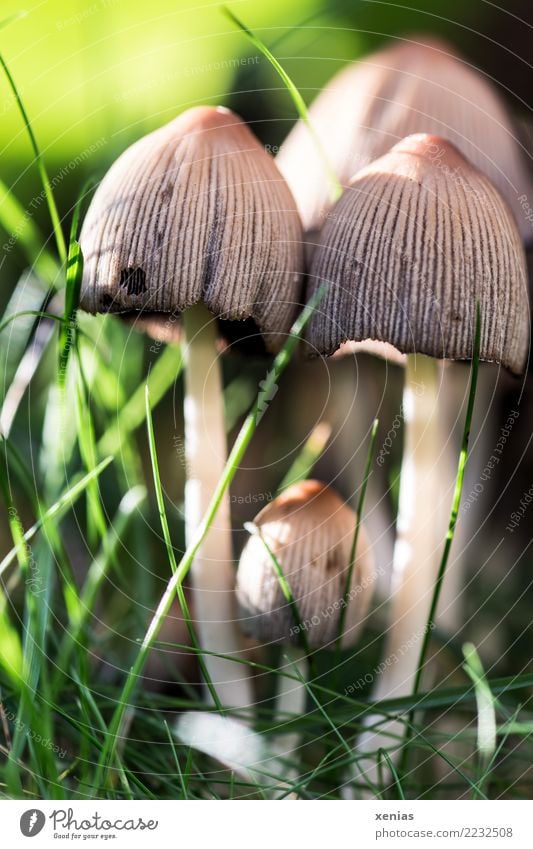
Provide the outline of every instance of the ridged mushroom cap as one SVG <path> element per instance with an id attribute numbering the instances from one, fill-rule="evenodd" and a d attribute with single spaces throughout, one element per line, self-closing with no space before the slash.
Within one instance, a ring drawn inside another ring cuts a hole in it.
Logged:
<path id="1" fill-rule="evenodd" d="M 336 639 L 342 607 L 357 514 L 329 486 L 314 480 L 307 480 L 290 487 L 262 510 L 254 521 L 259 531 L 248 539 L 241 556 L 237 576 L 237 596 L 243 616 L 241 624 L 244 631 L 262 641 L 300 643 L 300 626 L 304 629 L 309 645 L 313 647 L 332 646 Z M 370 603 L 374 580 L 374 565 L 364 529 L 361 526 L 346 613 L 343 644 L 350 645 L 356 641 Z M 275 555 L 287 580 L 300 615 L 300 623 L 295 623 L 291 609 L 284 597 L 270 556 L 264 541 Z"/>
<path id="2" fill-rule="evenodd" d="M 519 201 L 519 196 L 533 197 L 532 182 L 510 116 L 498 93 L 488 79 L 461 59 L 446 41 L 413 37 L 412 41 L 399 43 L 374 53 L 348 66 L 335 75 L 311 105 L 309 113 L 314 128 L 341 183 L 346 186 L 356 172 L 387 152 L 393 145 L 406 136 L 422 132 L 442 136 L 457 146 L 460 152 L 489 177 L 510 204 L 524 239 L 532 240 L 533 232 Z M 321 156 L 306 126 L 300 120 L 282 145 L 276 160 L 294 195 L 306 230 L 318 230 L 332 204 Z"/>
<path id="3" fill-rule="evenodd" d="M 291 193 L 273 160 L 238 116 L 223 108 L 205 107 L 192 108 L 165 126 L 136 142 L 119 157 L 101 182 L 85 218 L 80 240 L 86 264 L 80 305 L 89 312 L 118 312 L 177 313 L 201 301 L 217 316 L 230 320 L 253 319 L 273 349 L 277 348 L 293 322 L 301 297 L 301 275 L 303 263 L 300 220 Z"/>
<path id="4" fill-rule="evenodd" d="M 358 173 L 329 215 L 313 255 L 309 285 L 311 294 L 323 280 L 330 286 L 308 326 L 307 339 L 317 353 L 331 354 L 345 341 L 360 342 L 369 339 L 389 343 L 402 353 L 416 352 L 447 359 L 471 359 L 477 299 L 481 310 L 481 360 L 499 362 L 518 375 L 524 370 L 529 344 L 529 310 L 524 249 L 510 208 L 490 181 L 463 158 L 454 146 L 440 138 L 423 134 L 406 138 L 384 156 Z"/>

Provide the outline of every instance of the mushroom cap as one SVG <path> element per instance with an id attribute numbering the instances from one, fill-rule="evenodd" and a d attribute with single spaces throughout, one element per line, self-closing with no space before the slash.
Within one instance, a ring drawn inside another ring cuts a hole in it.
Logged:
<path id="1" fill-rule="evenodd" d="M 533 196 L 532 183 L 511 118 L 495 87 L 481 73 L 470 66 L 444 41 L 413 36 L 411 40 L 389 46 L 347 66 L 334 76 L 312 104 L 309 113 L 312 124 L 342 185 L 346 185 L 356 172 L 387 152 L 393 145 L 406 136 L 422 132 L 439 135 L 454 143 L 461 153 L 490 178 L 510 204 L 524 239 L 532 240 L 533 232 L 519 201 L 519 195 Z M 299 120 L 282 146 L 276 160 L 295 197 L 305 230 L 318 230 L 332 204 L 327 179 L 319 152 L 305 125 Z"/>
<path id="2" fill-rule="evenodd" d="M 356 522 L 356 514 L 333 489 L 316 480 L 307 480 L 291 486 L 262 510 L 254 521 L 260 532 L 249 537 L 241 556 L 237 576 L 237 596 L 243 616 L 241 623 L 243 630 L 257 639 L 272 642 L 289 642 L 297 644 L 301 641 L 300 630 L 304 630 L 311 647 L 332 646 L 336 640 Z M 370 603 L 374 580 L 373 560 L 363 526 L 359 530 L 358 546 L 347 604 L 343 645 L 350 645 L 356 641 Z M 277 558 L 299 611 L 301 622 L 295 623 L 290 606 L 284 597 L 270 556 L 264 541 Z"/>
<path id="3" fill-rule="evenodd" d="M 190 109 L 163 127 L 139 140 L 122 154 L 107 173 L 94 196 L 84 222 L 80 239 L 86 265 L 80 305 L 89 312 L 114 312 L 177 313 L 201 301 L 216 315 L 229 320 L 253 319 L 266 336 L 267 346 L 276 350 L 291 325 L 301 301 L 301 277 L 303 262 L 300 221 L 291 193 L 270 156 L 239 117 L 226 109 L 203 106 Z"/>
<path id="4" fill-rule="evenodd" d="M 487 178 L 468 163 L 451 143 L 434 136 L 421 134 L 405 138 L 387 154 L 357 174 L 330 214 L 321 232 L 313 256 L 309 283 L 310 295 L 323 280 L 330 286 L 308 325 L 306 338 L 317 353 L 331 354 L 345 341 L 377 340 L 391 344 L 402 353 L 416 352 L 444 359 L 471 359 L 477 300 L 481 310 L 481 360 L 499 362 L 518 375 L 524 370 L 529 344 L 529 310 L 524 249 L 513 217 L 504 199 Z"/>

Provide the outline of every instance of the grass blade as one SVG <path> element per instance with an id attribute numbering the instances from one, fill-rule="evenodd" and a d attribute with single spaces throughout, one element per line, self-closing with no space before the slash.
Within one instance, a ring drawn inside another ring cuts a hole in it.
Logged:
<path id="1" fill-rule="evenodd" d="M 71 226 L 66 269 L 65 298 L 63 322 L 61 326 L 58 340 L 59 354 L 59 368 L 58 372 L 59 386 L 64 387 L 68 363 L 69 353 L 76 340 L 77 325 L 76 316 L 78 308 L 82 282 L 84 262 L 81 247 L 78 241 L 78 229 L 81 204 L 87 190 L 85 186 L 77 201 Z"/>
<path id="2" fill-rule="evenodd" d="M 405 797 L 401 782 L 395 766 L 387 751 L 383 749 L 378 749 L 378 757 L 386 763 L 387 767 L 393 778 L 396 789 L 398 794 L 398 798 L 405 801 Z"/>
<path id="3" fill-rule="evenodd" d="M 328 422 L 323 421 L 316 425 L 278 487 L 278 493 L 292 485 L 308 478 L 310 475 L 314 466 L 323 452 L 331 434 L 331 427 Z"/>
<path id="4" fill-rule="evenodd" d="M 184 800 L 189 799 L 188 789 L 183 774 L 176 749 L 175 743 L 166 719 L 164 723 L 167 734 L 172 751 L 174 760 L 182 791 Z"/>
<path id="5" fill-rule="evenodd" d="M 35 535 L 45 524 L 48 518 L 59 518 L 65 514 L 93 480 L 97 478 L 110 464 L 114 458 L 108 457 L 97 465 L 95 469 L 82 477 L 64 493 L 61 496 L 28 530 L 24 532 L 23 538 L 20 543 L 10 550 L 6 556 L 0 562 L 0 578 L 16 558 L 20 548 L 32 539 Z"/>
<path id="6" fill-rule="evenodd" d="M 55 664 L 56 668 L 53 684 L 53 691 L 57 690 L 59 679 L 65 672 L 72 653 L 81 638 L 89 617 L 92 613 L 99 592 L 113 562 L 117 548 L 122 543 L 123 535 L 134 513 L 146 497 L 146 490 L 141 486 L 135 486 L 123 496 L 114 519 L 103 540 L 100 552 L 94 560 L 86 576 L 83 588 L 79 596 L 79 601 L 70 619 L 69 627 L 65 634 L 58 650 Z"/>
<path id="7" fill-rule="evenodd" d="M 332 202 L 338 200 L 343 190 L 338 178 L 331 166 L 324 148 L 310 120 L 306 104 L 297 87 L 282 66 L 258 36 L 251 31 L 228 7 L 222 7 L 224 13 L 248 38 L 253 45 L 266 57 L 278 74 L 286 87 L 292 99 L 298 114 L 307 127 L 322 161 L 324 170 L 328 180 Z"/>
<path id="8" fill-rule="evenodd" d="M 422 677 L 435 621 L 440 594 L 454 537 L 463 488 L 465 470 L 467 461 L 469 440 L 476 393 L 480 354 L 481 334 L 481 316 L 479 300 L 476 306 L 476 314 L 473 357 L 472 361 L 469 393 L 454 493 L 448 529 L 443 552 L 432 597 L 429 614 L 420 652 L 413 690 L 413 696 L 417 696 L 420 689 Z M 399 773 L 405 776 L 409 754 L 409 744 L 412 733 L 414 708 L 411 708 L 408 727 L 402 751 Z"/>
<path id="9" fill-rule="evenodd" d="M 0 55 L 0 65 L 3 69 L 17 104 L 28 134 L 38 168 L 49 211 L 59 256 L 62 263 L 66 262 L 67 256 L 66 244 L 62 230 L 58 211 L 45 164 L 30 121 L 14 79 L 1 53 Z"/>
<path id="10" fill-rule="evenodd" d="M 433 629 L 441 590 L 454 537 L 462 493 L 467 459 L 469 442 L 477 385 L 480 354 L 481 332 L 481 320 L 480 305 L 478 301 L 476 308 L 476 316 L 473 357 L 471 370 L 470 387 L 461 448 L 459 459 L 454 493 L 449 525 L 442 557 L 433 594 L 425 633 L 420 653 L 414 687 L 414 695 L 419 691 L 422 676 Z"/>
<path id="11" fill-rule="evenodd" d="M 372 426 L 364 474 L 356 511 L 357 517 L 350 555 L 349 565 L 347 573 L 343 599 L 344 604 L 341 607 L 338 632 L 336 644 L 337 666 L 340 661 L 341 646 L 346 618 L 353 572 L 355 564 L 358 542 L 360 531 L 368 481 L 370 476 L 372 460 L 374 455 L 379 422 L 375 419 Z"/>
<path id="12" fill-rule="evenodd" d="M 52 736 L 52 724 L 48 701 L 46 697 L 47 685 L 43 660 L 46 655 L 46 623 L 49 606 L 47 595 L 50 583 L 47 575 L 26 542 L 22 524 L 12 498 L 6 470 L 1 468 L 0 488 L 8 509 L 8 520 L 18 562 L 25 584 L 23 635 L 21 646 L 15 631 L 10 627 L 6 615 L 4 598 L 2 601 L 2 628 L 10 653 L 9 663 L 18 662 L 19 667 L 11 670 L 11 676 L 18 686 L 20 696 L 17 717 L 10 755 L 8 773 L 15 789 L 19 787 L 18 762 L 27 742 L 39 767 L 39 775 L 43 792 L 49 792 L 56 798 L 60 790 L 54 789 L 57 779 L 57 770 L 51 751 L 45 747 L 33 747 L 25 729 L 32 728 L 44 739 L 50 740 Z M 45 696 L 37 710 L 38 685 Z"/>
<path id="13" fill-rule="evenodd" d="M 39 229 L 31 216 L 18 201 L 4 182 L 0 179 L 0 224 L 9 236 L 8 247 L 19 243 L 27 259 L 37 275 L 43 279 L 52 288 L 57 281 L 59 272 L 59 267 L 55 258 L 44 246 L 44 239 Z"/>
<path id="14" fill-rule="evenodd" d="M 168 558 L 172 574 L 177 572 L 177 564 L 172 543 L 164 501 L 163 490 L 161 484 L 153 424 L 151 413 L 148 386 L 145 391 L 146 407 L 146 416 L 149 447 L 156 498 L 162 531 Z M 182 584 L 178 583 L 176 590 L 182 613 L 193 646 L 197 651 L 197 658 L 201 671 L 214 703 L 218 710 L 222 712 L 223 708 L 213 683 L 210 677 L 203 657 L 201 648 L 195 632 Z"/>
<path id="15" fill-rule="evenodd" d="M 124 439 L 144 422 L 146 414 L 145 403 L 145 388 L 147 384 L 150 395 L 152 409 L 163 398 L 171 385 L 175 383 L 182 371 L 184 365 L 183 350 L 169 344 L 162 352 L 150 370 L 147 378 L 137 388 L 122 407 L 117 418 L 101 437 L 97 446 L 99 456 L 117 453 Z"/>
<path id="16" fill-rule="evenodd" d="M 282 349 L 275 358 L 272 368 L 263 381 L 254 406 L 245 421 L 231 451 L 225 467 L 224 473 L 219 481 L 205 516 L 199 526 L 193 539 L 185 552 L 162 597 L 141 644 L 135 661 L 127 677 L 110 725 L 107 738 L 95 774 L 93 792 L 101 786 L 101 780 L 113 758 L 120 734 L 125 712 L 146 662 L 151 648 L 168 613 L 178 585 L 183 581 L 188 572 L 198 550 L 215 517 L 223 497 L 231 482 L 254 434 L 259 420 L 263 414 L 282 374 L 290 362 L 304 328 L 325 293 L 325 286 L 321 286 L 296 320 Z"/>
<path id="17" fill-rule="evenodd" d="M 21 10 L 8 16 L 0 21 L 0 30 L 5 28 L 15 21 L 20 19 L 26 16 L 27 12 L 25 10 Z"/>
<path id="18" fill-rule="evenodd" d="M 474 645 L 467 642 L 463 647 L 463 652 L 465 659 L 464 669 L 474 684 L 477 707 L 477 745 L 480 758 L 481 774 L 486 778 L 487 768 L 495 753 L 497 742 L 497 727 L 495 705 L 495 699 L 487 682 L 481 661 Z"/>
<path id="19" fill-rule="evenodd" d="M 36 328 L 36 319 L 41 312 L 46 298 L 45 288 L 42 280 L 37 277 L 30 269 L 21 275 L 11 295 L 0 323 L 0 373 L 1 377 L 0 398 L 4 401 L 10 390 L 12 383 Z M 0 427 L 4 429 L 4 417 L 0 412 Z"/>

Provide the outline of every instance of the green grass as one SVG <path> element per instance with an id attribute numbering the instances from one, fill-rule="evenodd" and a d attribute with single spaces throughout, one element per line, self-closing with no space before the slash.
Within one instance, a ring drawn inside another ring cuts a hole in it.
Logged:
<path id="1" fill-rule="evenodd" d="M 267 59 L 281 79 L 291 97 L 299 117 L 305 124 L 319 155 L 328 182 L 331 199 L 334 203 L 341 195 L 343 190 L 338 178 L 328 159 L 328 155 L 317 134 L 310 119 L 306 104 L 300 92 L 287 72 L 260 38 L 251 30 L 227 7 L 223 7 L 224 13 L 232 23 L 240 29 L 250 41 Z"/>
<path id="2" fill-rule="evenodd" d="M 306 682 L 281 661 L 276 648 L 239 660 L 250 668 L 257 686 L 257 703 L 246 715 L 267 752 L 273 752 L 272 765 L 235 772 L 211 756 L 207 746 L 194 748 L 180 740 L 177 722 L 185 711 L 206 711 L 231 717 L 209 680 L 213 704 L 207 707 L 199 681 L 207 676 L 188 593 L 187 576 L 194 554 L 214 519 L 224 493 L 244 470 L 252 441 L 285 436 L 276 397 L 263 418 L 258 416 L 293 362 L 298 340 L 322 293 L 304 310 L 257 392 L 246 373 L 225 381 L 228 431 L 237 429 L 225 471 L 195 540 L 186 549 L 181 508 L 185 470 L 174 443 L 183 433 L 181 416 L 183 351 L 180 346 L 157 347 L 114 317 L 85 317 L 78 309 L 83 259 L 77 238 L 81 202 L 74 205 L 68 239 L 64 234 L 42 154 L 10 70 L 2 63 L 20 108 L 47 203 L 58 256 L 47 247 L 44 236 L 6 185 L 0 182 L 0 228 L 17 235 L 17 250 L 32 272 L 17 284 L 0 322 L 3 403 L 39 329 L 50 326 L 48 340 L 11 417 L 12 427 L 0 441 L 0 516 L 3 544 L 0 565 L 0 795 L 5 798 L 214 799 L 283 797 L 295 792 L 303 799 L 338 799 L 350 775 L 354 791 L 372 793 L 377 799 L 430 798 L 530 798 L 533 787 L 526 771 L 533 758 L 533 672 L 513 661 L 502 676 L 481 663 L 477 649 L 467 643 L 459 660 L 453 646 L 443 642 L 439 654 L 454 671 L 453 686 L 447 686 L 447 670 L 434 663 L 437 683 L 425 693 L 418 684 L 412 696 L 375 704 L 368 688 L 350 694 L 348 685 L 372 672 L 378 661 L 383 622 L 376 615 L 356 651 L 313 651 L 311 675 Z M 402 721 L 406 756 L 403 768 L 397 768 L 384 749 L 376 753 L 381 768 L 375 785 L 362 772 L 355 743 L 369 715 L 375 726 L 394 716 Z M 273 493 L 313 473 L 330 435 L 309 422 L 309 433 L 288 469 L 280 462 L 272 472 Z M 280 675 L 307 689 L 307 712 L 280 718 L 274 706 Z M 456 522 L 466 457 L 464 442 L 450 527 L 430 620 L 434 615 Z M 284 733 L 297 733 L 301 742 L 297 758 L 286 758 L 280 771 L 273 744 Z M 354 486 L 359 492 L 358 513 L 364 515 L 366 487 L 371 474 L 378 427 L 372 429 L 365 470 Z M 167 614 L 177 606 L 186 624 L 184 641 L 164 630 Z M 303 119 L 308 113 L 286 72 L 281 74 Z M 468 441 L 477 369 L 475 361 L 465 434 Z M 255 45 L 272 61 L 272 52 L 233 16 Z M 63 292 L 62 311 L 50 312 L 51 296 Z M 419 665 L 423 669 L 430 645 L 424 644 Z M 501 617 L 499 599 L 492 614 Z M 164 672 L 150 666 L 158 659 Z"/>

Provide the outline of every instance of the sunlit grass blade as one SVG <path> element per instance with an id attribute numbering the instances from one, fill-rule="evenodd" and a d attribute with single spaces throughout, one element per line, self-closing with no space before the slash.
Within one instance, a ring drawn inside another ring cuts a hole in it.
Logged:
<path id="1" fill-rule="evenodd" d="M 88 402 L 88 395 L 79 354 L 77 350 L 76 395 L 77 437 L 81 456 L 87 472 L 93 471 L 97 464 L 97 451 L 92 410 Z M 87 486 L 87 539 L 90 544 L 95 544 L 98 538 L 101 542 L 106 536 L 107 528 L 106 516 L 102 504 L 97 479 L 93 478 Z M 61 414 L 68 415 L 64 398 L 63 400 Z"/>
<path id="2" fill-rule="evenodd" d="M 119 505 L 116 515 L 103 540 L 100 551 L 92 563 L 85 579 L 83 587 L 79 595 L 79 602 L 72 612 L 68 629 L 65 633 L 57 652 L 53 685 L 53 691 L 55 692 L 66 669 L 72 653 L 82 638 L 89 618 L 93 613 L 98 595 L 110 569 L 118 549 L 123 543 L 124 535 L 128 525 L 146 496 L 146 489 L 141 486 L 135 486 L 124 495 Z"/>
<path id="3" fill-rule="evenodd" d="M 68 611 L 73 610 L 79 603 L 76 585 L 68 557 L 60 534 L 53 520 L 49 518 L 45 524 L 45 540 L 41 540 L 35 552 L 36 559 L 43 562 L 53 554 L 56 568 L 61 581 L 66 606 Z M 34 481 L 21 456 L 13 444 L 7 438 L 4 442 L 6 466 L 17 481 L 33 509 L 34 515 L 38 517 L 45 512 L 39 494 L 35 492 Z M 17 585 L 22 577 L 20 571 L 16 571 L 11 577 L 7 584 L 8 592 L 12 591 Z"/>
<path id="4" fill-rule="evenodd" d="M 20 10 L 8 16 L 0 21 L 0 31 L 16 21 L 26 16 L 27 12 L 24 10 Z"/>
<path id="5" fill-rule="evenodd" d="M 349 745 L 332 719 L 327 712 L 324 706 L 318 699 L 309 683 L 305 681 L 305 680 L 299 671 L 295 669 L 296 676 L 299 678 L 301 683 L 306 689 L 311 700 L 319 712 L 324 718 L 326 722 L 344 750 L 349 757 L 353 757 L 353 752 Z"/>
<path id="6" fill-rule="evenodd" d="M 79 220 L 81 204 L 88 190 L 85 186 L 77 200 L 71 225 L 66 268 L 65 295 L 63 322 L 60 329 L 58 342 L 59 356 L 58 378 L 60 387 L 64 387 L 66 372 L 68 365 L 69 352 L 76 341 L 77 325 L 76 318 L 81 290 L 84 264 L 82 251 L 78 239 Z"/>
<path id="7" fill-rule="evenodd" d="M 19 697 L 18 713 L 9 761 L 9 774 L 17 789 L 19 784 L 17 763 L 28 741 L 25 729 L 32 728 L 42 739 L 51 740 L 52 730 L 51 718 L 46 697 L 42 700 L 41 707 L 37 710 L 37 699 L 39 690 L 46 694 L 46 683 L 43 660 L 46 650 L 46 628 L 48 609 L 47 593 L 49 576 L 37 560 L 26 541 L 21 521 L 12 498 L 9 481 L 4 468 L 0 466 L 0 488 L 7 507 L 9 525 L 20 570 L 24 580 L 24 617 L 22 637 L 21 654 L 18 649 L 19 642 L 14 631 L 6 619 L 5 600 L 2 599 L 3 632 L 11 652 L 10 663 L 17 659 L 20 668 L 12 670 L 12 676 L 18 685 Z M 50 749 L 38 746 L 34 751 L 44 788 L 49 780 L 53 785 L 58 776 Z M 53 789 L 46 790 L 55 798 L 62 793 Z"/>
<path id="8" fill-rule="evenodd" d="M 196 554 L 215 517 L 221 502 L 234 476 L 256 430 L 258 421 L 263 415 L 279 379 L 291 360 L 305 326 L 310 319 L 316 307 L 324 296 L 326 290 L 325 286 L 321 286 L 296 320 L 283 347 L 276 357 L 272 367 L 263 381 L 254 406 L 244 422 L 231 451 L 223 473 L 218 483 L 207 511 L 160 600 L 140 647 L 135 661 L 127 677 L 111 722 L 105 744 L 95 774 L 93 792 L 101 785 L 102 779 L 113 760 L 114 753 L 121 730 L 124 714 L 132 696 L 149 654 L 150 650 L 169 611 L 178 585 L 182 583 L 190 568 Z"/>
<path id="9" fill-rule="evenodd" d="M 434 754 L 438 758 L 444 761 L 465 783 L 473 792 L 475 798 L 487 799 L 479 783 L 474 780 L 460 767 L 463 765 L 453 761 L 442 748 L 434 745 L 424 732 L 412 725 L 407 720 L 407 727 L 421 749 L 426 748 Z"/>
<path id="10" fill-rule="evenodd" d="M 258 792 L 262 786 L 269 786 L 281 780 L 282 775 L 281 765 L 274 752 L 269 750 L 268 744 L 264 737 L 233 718 L 200 711 L 196 712 L 189 711 L 182 714 L 176 723 L 175 734 L 180 741 L 213 758 L 257 786 Z"/>
<path id="11" fill-rule="evenodd" d="M 20 247 L 35 273 L 50 287 L 54 287 L 58 284 L 59 267 L 55 258 L 44 245 L 44 238 L 33 218 L 19 202 L 4 182 L 0 179 L 0 224 L 9 236 L 6 246 L 9 250 L 16 246 Z"/>
<path id="12" fill-rule="evenodd" d="M 155 492 L 160 521 L 171 572 L 175 574 L 177 570 L 177 564 L 171 538 L 165 506 L 163 491 L 160 478 L 158 461 L 148 387 L 146 387 L 145 393 L 146 415 L 149 448 Z M 223 709 L 214 684 L 209 675 L 194 628 L 182 584 L 177 584 L 176 590 L 183 617 L 193 646 L 197 651 L 197 658 L 201 671 L 214 703 L 219 711 Z"/>
<path id="13" fill-rule="evenodd" d="M 281 564 L 269 545 L 262 533 L 261 528 L 253 523 L 246 523 L 245 528 L 250 534 L 258 536 L 262 543 L 271 561 L 283 596 L 290 608 L 294 626 L 296 630 L 303 651 L 309 664 L 313 677 L 316 677 L 317 672 L 303 621 L 296 601 L 289 583 L 283 571 Z"/>
<path id="14" fill-rule="evenodd" d="M 19 690 L 23 681 L 23 653 L 19 633 L 11 622 L 9 616 L 9 612 L 6 599 L 2 591 L 0 594 L 0 644 L 2 648 L 0 655 L 0 664 L 3 668 L 13 683 L 16 690 Z"/>
<path id="15" fill-rule="evenodd" d="M 13 474 L 29 501 L 35 508 L 39 500 L 35 497 L 33 479 L 27 466 L 21 454 L 12 441 L 7 438 L 0 438 L 0 445 L 1 447 L 7 475 Z"/>
<path id="16" fill-rule="evenodd" d="M 311 122 L 306 104 L 296 85 L 279 62 L 258 36 L 254 33 L 227 7 L 222 7 L 224 13 L 248 38 L 253 45 L 266 57 L 278 74 L 286 87 L 292 99 L 298 114 L 307 127 L 322 161 L 323 167 L 328 180 L 331 199 L 334 203 L 342 195 L 342 189 L 339 180 L 329 162 L 327 154 Z"/>
<path id="17" fill-rule="evenodd" d="M 308 478 L 311 473 L 314 466 L 322 454 L 329 439 L 331 434 L 331 426 L 327 421 L 322 421 L 314 427 L 308 438 L 278 487 L 278 493 L 292 485 Z"/>
<path id="18" fill-rule="evenodd" d="M 0 53 L 0 62 L 16 101 L 28 134 L 38 168 L 49 211 L 59 256 L 62 263 L 66 263 L 67 251 L 59 215 L 48 174 L 40 148 L 38 144 L 29 118 L 14 79 L 2 55 Z"/>
<path id="19" fill-rule="evenodd" d="M 3 400 L 0 412 L 0 433 L 5 436 L 9 434 L 23 398 L 35 374 L 53 334 L 53 323 L 47 320 L 39 322 L 37 326 L 31 342 L 26 348 L 19 361 Z"/>
<path id="20" fill-rule="evenodd" d="M 41 317 L 43 310 L 43 303 L 46 297 L 45 289 L 42 281 L 29 270 L 22 274 L 10 297 L 0 323 L 0 398 L 5 399 L 9 392 L 12 383 L 30 342 L 36 323 L 36 318 Z M 2 420 L 2 430 L 4 424 Z"/>
<path id="21" fill-rule="evenodd" d="M 5 571 L 15 560 L 20 548 L 30 541 L 50 518 L 58 519 L 71 509 L 76 500 L 84 493 L 91 481 L 99 476 L 113 461 L 114 457 L 107 457 L 95 467 L 93 471 L 81 477 L 77 476 L 76 482 L 64 492 L 61 496 L 24 534 L 20 544 L 11 549 L 0 562 L 0 577 Z"/>
<path id="22" fill-rule="evenodd" d="M 55 315 L 55 314 L 40 310 L 29 310 L 23 310 L 14 314 L 10 315 L 0 323 L 0 332 L 6 329 L 9 325 L 23 317 L 34 317 L 47 319 L 56 321 L 61 324 L 65 321 L 59 316 Z"/>

